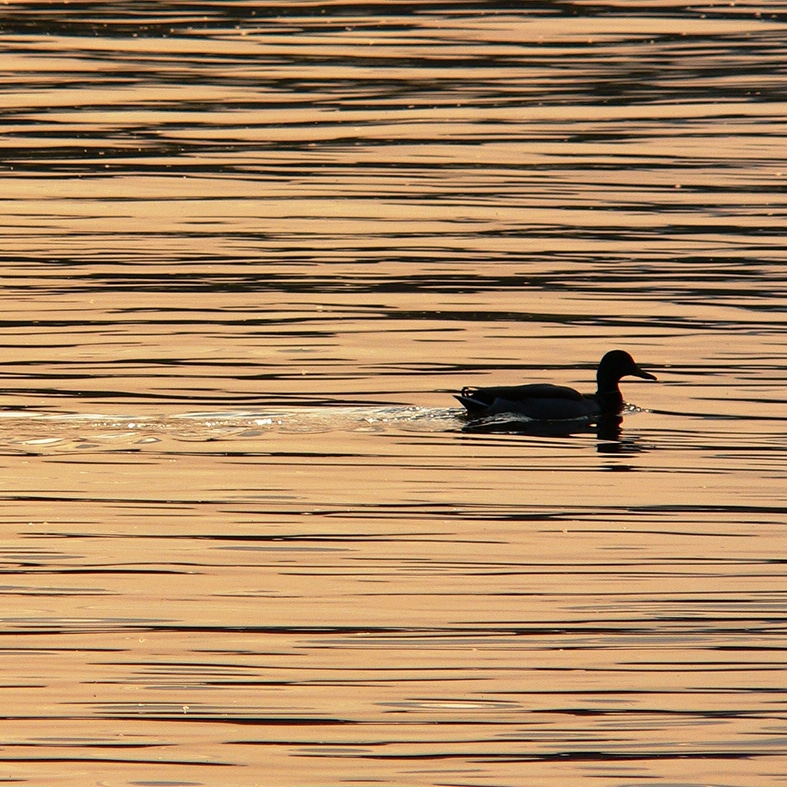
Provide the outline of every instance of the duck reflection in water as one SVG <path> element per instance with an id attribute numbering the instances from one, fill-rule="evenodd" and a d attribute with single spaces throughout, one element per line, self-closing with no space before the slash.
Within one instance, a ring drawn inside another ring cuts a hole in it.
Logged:
<path id="1" fill-rule="evenodd" d="M 625 376 L 634 376 L 642 379 L 657 380 L 654 375 L 640 368 L 629 353 L 621 350 L 613 350 L 603 355 L 596 373 L 597 389 L 594 394 L 583 394 L 569 387 L 550 384 L 530 384 L 514 386 L 466 387 L 456 397 L 464 406 L 470 419 L 462 429 L 468 432 L 511 432 L 538 435 L 566 435 L 578 432 L 597 431 L 599 438 L 606 440 L 619 440 L 624 403 L 618 382 Z"/>

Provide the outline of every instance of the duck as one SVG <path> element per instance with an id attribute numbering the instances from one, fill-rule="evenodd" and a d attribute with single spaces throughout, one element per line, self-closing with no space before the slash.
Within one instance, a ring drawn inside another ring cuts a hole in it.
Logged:
<path id="1" fill-rule="evenodd" d="M 621 412 L 624 402 L 619 386 L 621 378 L 629 376 L 655 381 L 656 376 L 640 368 L 628 352 L 621 350 L 613 350 L 606 353 L 599 363 L 596 376 L 598 390 L 593 394 L 583 394 L 570 387 L 542 383 L 508 386 L 478 387 L 464 387 L 456 398 L 465 408 L 470 418 L 481 418 L 503 414 L 512 414 L 539 421 L 592 418 L 598 416 L 614 415 Z"/>

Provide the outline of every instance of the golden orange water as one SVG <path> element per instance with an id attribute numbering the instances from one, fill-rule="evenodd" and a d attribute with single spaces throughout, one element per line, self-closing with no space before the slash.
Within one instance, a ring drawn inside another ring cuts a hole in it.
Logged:
<path id="1" fill-rule="evenodd" d="M 361 784 L 485 787 L 784 784 L 785 481 L 784 44 L 787 20 L 779 7 L 614 3 L 505 7 L 479 3 L 157 4 L 158 8 L 4 5 L 0 207 L 3 373 L 0 449 L 2 560 L 0 781 L 55 785 L 223 784 L 316 787 Z M 623 380 L 627 409 L 620 437 L 467 434 L 452 395 L 464 385 L 552 381 L 591 392 L 600 355 L 616 346 L 627 350 L 660 381 Z"/>

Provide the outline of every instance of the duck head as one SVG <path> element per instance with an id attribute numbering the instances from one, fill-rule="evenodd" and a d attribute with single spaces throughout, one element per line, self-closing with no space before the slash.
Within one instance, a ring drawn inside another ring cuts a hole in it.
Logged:
<path id="1" fill-rule="evenodd" d="M 616 391 L 618 383 L 623 376 L 634 376 L 642 379 L 657 380 L 654 375 L 641 369 L 636 363 L 630 354 L 621 350 L 614 350 L 605 354 L 599 364 L 597 372 L 597 382 L 599 392 Z"/>

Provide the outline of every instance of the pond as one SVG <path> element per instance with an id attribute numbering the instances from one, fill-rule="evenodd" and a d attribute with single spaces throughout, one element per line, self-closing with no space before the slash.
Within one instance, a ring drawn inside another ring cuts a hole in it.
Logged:
<path id="1" fill-rule="evenodd" d="M 65 785 L 446 785 L 468 787 L 784 784 L 787 509 L 785 272 L 787 15 L 781 5 L 551 2 L 527 4 L 409 1 L 385 3 L 10 3 L 3 8 L 2 276 L 3 408 L 0 412 L 3 692 L 1 778 L 10 782 Z M 616 347 L 627 351 L 659 381 L 623 378 L 625 409 L 615 434 L 468 432 L 456 395 L 463 387 L 553 382 L 591 393 L 600 357 Z"/>

